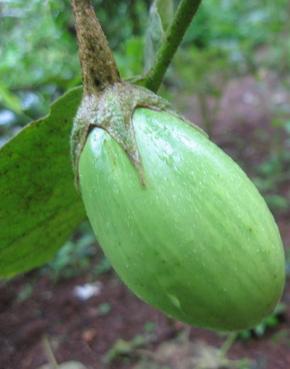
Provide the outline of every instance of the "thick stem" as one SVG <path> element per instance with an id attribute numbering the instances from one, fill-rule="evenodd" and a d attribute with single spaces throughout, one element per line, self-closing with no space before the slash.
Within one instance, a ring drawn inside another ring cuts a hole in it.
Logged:
<path id="1" fill-rule="evenodd" d="M 184 35 L 194 16 L 202 0 L 181 0 L 172 23 L 167 32 L 165 39 L 157 53 L 156 57 L 156 61 L 151 69 L 148 73 L 145 79 L 145 87 L 155 92 L 157 91 L 161 83 L 167 69 L 178 47 L 182 40 Z"/>
<path id="2" fill-rule="evenodd" d="M 107 86 L 116 82 L 120 81 L 119 73 L 113 56 L 107 41 L 106 37 L 103 32 L 100 24 L 91 5 L 90 0 L 71 0 L 72 6 L 76 21 L 76 27 L 79 46 L 79 53 L 82 71 L 84 94 L 86 95 L 97 94 Z"/>

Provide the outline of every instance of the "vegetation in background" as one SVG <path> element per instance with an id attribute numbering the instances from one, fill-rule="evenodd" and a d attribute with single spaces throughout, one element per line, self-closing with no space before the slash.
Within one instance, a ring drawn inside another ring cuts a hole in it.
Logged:
<path id="1" fill-rule="evenodd" d="M 53 259 L 43 268 L 41 272 L 50 276 L 53 280 L 58 281 L 62 279 L 68 279 L 80 275 L 90 269 L 90 274 L 93 279 L 97 278 L 102 274 L 111 270 L 111 266 L 108 260 L 102 253 L 96 243 L 95 237 L 88 222 L 85 222 L 80 226 L 78 230 L 72 238 L 66 242 L 64 246 L 60 249 Z M 97 263 L 94 262 L 97 258 Z"/>
<path id="2" fill-rule="evenodd" d="M 80 84 L 80 71 L 72 16 L 69 2 L 32 0 L 28 3 L 18 0 L 13 1 L 3 0 L 0 12 L 0 32 L 10 36 L 1 38 L 0 82 L 0 126 L 12 123 L 18 125 L 40 116 L 48 110 L 49 103 L 66 90 Z M 237 67 L 244 72 L 261 64 L 287 73 L 290 53 L 287 16 L 288 1 L 280 0 L 275 2 L 258 0 L 247 2 L 220 0 L 208 0 L 202 4 L 200 11 L 187 32 L 184 42 L 184 48 L 189 54 L 184 53 L 185 60 L 200 52 L 196 57 L 204 60 L 205 64 L 210 66 L 209 62 L 223 64 L 236 72 Z M 122 74 L 127 77 L 142 73 L 144 36 L 147 23 L 147 13 L 150 0 L 123 0 L 116 3 L 99 0 L 94 0 L 94 4 L 117 59 Z M 200 67 L 200 63 L 191 62 L 190 66 L 193 71 L 192 82 Z M 260 55 L 255 52 L 260 48 L 263 54 L 262 61 Z M 223 55 L 232 62 L 229 66 L 225 61 Z"/>

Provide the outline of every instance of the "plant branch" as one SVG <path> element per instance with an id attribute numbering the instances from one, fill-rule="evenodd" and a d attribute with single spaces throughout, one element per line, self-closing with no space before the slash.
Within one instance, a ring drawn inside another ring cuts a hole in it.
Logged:
<path id="1" fill-rule="evenodd" d="M 71 0 L 72 6 L 76 21 L 76 28 L 79 47 L 79 54 L 82 71 L 84 94 L 88 95 L 97 94 L 107 86 L 116 82 L 120 81 L 120 77 L 113 55 L 92 6 L 90 0 Z"/>
<path id="2" fill-rule="evenodd" d="M 45 353 L 46 353 L 48 361 L 49 361 L 49 366 L 50 364 L 51 369 L 59 369 L 59 367 L 54 354 L 48 338 L 46 335 L 44 335 L 42 341 L 43 345 Z"/>
<path id="3" fill-rule="evenodd" d="M 145 87 L 155 92 L 157 91 L 162 81 L 166 71 L 178 47 L 182 40 L 185 33 L 193 18 L 196 13 L 199 6 L 202 0 L 181 0 L 176 12 L 175 16 L 171 24 L 166 33 L 165 39 L 157 53 L 156 57 L 155 62 L 145 78 Z"/>

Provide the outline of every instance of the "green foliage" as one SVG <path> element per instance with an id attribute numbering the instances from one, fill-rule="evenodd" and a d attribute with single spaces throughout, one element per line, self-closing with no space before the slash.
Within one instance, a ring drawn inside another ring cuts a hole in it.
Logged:
<path id="1" fill-rule="evenodd" d="M 215 115 L 218 109 L 223 90 L 225 83 L 230 76 L 230 71 L 232 64 L 226 52 L 220 49 L 214 47 L 208 48 L 200 48 L 193 46 L 180 51 L 175 59 L 174 65 L 181 85 L 177 87 L 190 94 L 194 93 L 197 97 L 200 112 L 201 112 L 202 121 L 205 131 L 211 136 L 216 119 Z M 191 63 L 193 59 L 195 63 Z M 172 77 L 176 79 L 173 75 Z"/>
<path id="2" fill-rule="evenodd" d="M 280 303 L 276 307 L 272 314 L 268 316 L 259 324 L 252 329 L 248 330 L 245 330 L 238 333 L 238 338 L 245 340 L 252 338 L 254 336 L 260 337 L 264 335 L 269 329 L 275 327 L 280 323 L 281 317 L 285 311 L 286 308 L 285 305 Z"/>
<path id="3" fill-rule="evenodd" d="M 150 8 L 148 24 L 145 37 L 145 56 L 144 60 L 145 64 L 145 72 L 149 71 L 152 66 L 155 59 L 155 55 L 164 40 L 165 34 L 173 18 L 174 14 L 174 5 L 172 0 L 154 0 Z"/>
<path id="4" fill-rule="evenodd" d="M 144 42 L 143 38 L 135 36 L 130 38 L 122 44 L 120 52 L 115 54 L 115 58 L 122 78 L 127 79 L 131 78 L 137 75 L 141 75 L 143 71 L 143 54 Z"/>
<path id="5" fill-rule="evenodd" d="M 96 10 L 97 15 L 101 22 L 105 32 L 110 42 L 110 46 L 115 50 L 118 50 L 121 44 L 132 36 L 139 36 L 143 33 L 147 23 L 147 9 L 152 0 L 118 0 L 117 2 L 104 0 L 91 0 Z"/>
<path id="6" fill-rule="evenodd" d="M 105 257 L 104 256 L 94 268 L 93 267 L 92 274 L 96 277 L 107 272 L 111 270 L 111 265 L 107 258 Z"/>
<path id="7" fill-rule="evenodd" d="M 184 40 L 184 46 L 190 46 L 194 45 L 201 48 L 209 47 L 210 40 L 212 39 L 212 33 L 211 26 L 213 19 L 211 19 L 209 8 L 210 8 L 206 2 L 202 2 L 197 14 L 192 22 L 185 35 Z"/>
<path id="8" fill-rule="evenodd" d="M 2 51 L 0 62 L 0 110 L 1 105 L 17 113 L 25 110 L 25 102 L 32 92 L 39 101 L 37 111 L 28 112 L 28 117 L 18 117 L 18 122 L 25 123 L 48 112 L 50 102 L 68 89 L 76 86 L 81 83 L 77 46 L 74 28 L 74 22 L 69 1 L 63 2 L 52 0 L 45 2 L 41 0 L 34 0 L 27 2 L 16 0 L 12 2 L 4 2 L 1 8 L 0 19 L 0 33 L 7 36 L 1 38 L 0 45 Z M 114 3 L 102 0 L 95 0 L 94 3 L 111 45 L 114 49 L 119 48 L 123 41 L 130 39 L 132 35 L 140 35 L 146 24 L 146 1 L 130 1 L 124 0 Z M 133 54 L 128 52 L 128 63 L 126 73 L 134 62 Z M 21 90 L 23 96 L 19 96 Z"/>
<path id="9" fill-rule="evenodd" d="M 70 31 L 69 27 L 72 23 L 72 17 L 69 7 L 69 3 L 65 5 L 63 2 L 34 0 L 28 3 L 18 0 L 17 1 L 4 3 L 2 10 L 2 15 L 0 25 L 0 32 L 8 36 L 1 38 L 1 45 L 5 51 L 1 56 L 0 65 L 0 73 L 1 81 L 12 90 L 25 89 L 29 89 L 33 86 L 43 86 L 41 92 L 44 96 L 51 97 L 55 91 L 55 84 L 64 90 L 75 85 L 80 82 L 79 73 L 79 64 L 77 54 L 77 46 L 74 40 L 74 35 Z"/>
<path id="10" fill-rule="evenodd" d="M 110 271 L 111 271 L 111 264 L 105 256 L 99 256 L 96 258 L 99 249 L 94 235 L 88 222 L 84 222 L 76 230 L 73 235 L 55 255 L 51 261 L 43 268 L 41 272 L 47 275 L 56 282 L 63 279 L 68 279 L 82 274 L 89 269 L 92 279 L 98 278 L 101 275 Z M 100 314 L 105 314 L 104 310 L 109 307 L 104 306 L 99 308 L 101 309 Z"/>
<path id="11" fill-rule="evenodd" d="M 73 21 L 69 2 L 48 1 L 34 0 L 27 2 L 16 0 L 12 2 L 3 2 L 0 15 L 0 33 L 6 37 L 1 37 L 0 46 L 2 51 L 0 61 L 0 123 L 10 128 L 4 131 L 6 140 L 15 126 L 21 126 L 47 113 L 52 100 L 69 88 L 80 84 L 80 78 L 79 63 L 77 53 L 77 46 L 72 28 Z M 13 118 L 6 122 L 4 113 L 1 120 L 1 108 L 10 110 Z"/>
<path id="12" fill-rule="evenodd" d="M 179 76 L 182 81 L 182 85 L 188 92 L 191 88 L 194 92 L 212 95 L 220 95 L 222 86 L 224 85 L 224 81 L 228 74 L 228 71 L 231 66 L 227 53 L 217 48 L 201 49 L 193 46 L 181 52 L 176 56 L 175 63 L 176 67 L 179 72 Z"/>
<path id="13" fill-rule="evenodd" d="M 69 134 L 73 117 L 80 100 L 80 89 L 76 89 L 62 97 L 52 106 L 50 115 L 38 121 L 33 122 L 2 148 L 0 152 L 0 194 L 1 200 L 0 217 L 1 221 L 0 236 L 0 276 L 7 277 L 25 271 L 42 264 L 52 258 L 57 249 L 63 245 L 73 230 L 85 217 L 83 206 L 74 186 L 73 176 L 70 159 Z"/>
<path id="14" fill-rule="evenodd" d="M 17 302 L 21 302 L 25 301 L 30 298 L 33 292 L 33 284 L 34 283 L 30 282 L 25 284 L 24 285 L 20 291 L 17 296 Z"/>
<path id="15" fill-rule="evenodd" d="M 290 204 L 290 200 L 289 195 L 283 195 L 283 188 L 286 187 L 290 180 L 290 173 L 288 169 L 290 166 L 290 125 L 288 120 L 276 118 L 272 123 L 275 129 L 273 136 L 272 134 L 271 144 L 269 147 L 269 155 L 260 165 L 257 169 L 257 174 L 254 179 L 255 184 L 264 195 L 267 202 L 271 209 L 276 212 L 281 212 L 289 210 Z"/>
<path id="16" fill-rule="evenodd" d="M 232 41 L 238 45 L 245 41 L 253 46 L 261 43 L 266 42 L 279 32 L 282 32 L 285 26 L 287 17 L 286 12 L 288 4 L 287 0 L 279 0 L 274 3 L 270 1 L 266 0 L 262 2 L 259 0 L 254 0 L 250 2 L 242 2 L 238 0 L 229 1 L 209 0 L 203 3 L 203 14 L 198 15 L 201 18 L 207 18 L 210 31 L 208 33 L 209 43 L 218 43 L 225 46 Z M 192 28 L 199 19 L 196 18 L 193 22 Z M 188 30 L 189 34 L 192 30 Z"/>
<path id="17" fill-rule="evenodd" d="M 11 93 L 4 84 L 1 84 L 0 87 L 0 103 L 4 105 L 11 110 L 17 113 L 21 113 L 22 110 L 21 103 L 18 97 Z"/>
<path id="18" fill-rule="evenodd" d="M 78 232 L 71 240 L 67 241 L 61 249 L 60 249 L 51 262 L 50 261 L 44 271 L 50 275 L 53 279 L 57 280 L 65 278 L 70 278 L 80 274 L 91 266 L 93 256 L 95 255 L 96 243 L 95 238 L 87 222 L 79 228 Z"/>
<path id="19" fill-rule="evenodd" d="M 107 364 L 112 362 L 121 357 L 129 357 L 134 354 L 135 350 L 144 346 L 152 341 L 152 338 L 150 334 L 146 333 L 142 335 L 136 335 L 133 339 L 129 341 L 121 339 L 118 339 L 113 345 L 110 350 L 106 353 L 105 358 L 104 360 Z"/>
<path id="20" fill-rule="evenodd" d="M 144 331 L 148 333 L 155 332 L 156 328 L 156 324 L 153 322 L 148 321 L 148 323 L 147 321 L 144 325 Z"/>
<path id="21" fill-rule="evenodd" d="M 289 28 L 287 25 L 287 12 L 289 8 L 289 4 L 287 0 L 280 0 L 273 2 L 267 0 L 263 1 L 257 0 L 247 2 L 236 0 L 231 1 L 211 0 L 203 1 L 201 8 L 193 21 L 191 26 L 188 30 L 185 39 L 185 44 L 194 44 L 199 47 L 204 48 L 217 48 L 227 53 L 238 69 L 243 72 L 254 70 L 259 66 L 264 66 L 286 71 L 289 70 L 289 37 L 285 37 L 285 33 L 289 35 Z M 256 54 L 259 47 L 263 50 L 262 57 Z"/>
<path id="22" fill-rule="evenodd" d="M 103 303 L 98 306 L 98 311 L 99 315 L 103 316 L 109 314 L 111 310 L 111 305 L 108 303 Z"/>
<path id="23" fill-rule="evenodd" d="M 113 366 L 116 359 L 120 360 L 123 365 L 132 366 L 132 359 L 136 362 L 132 369 L 171 369 L 176 368 L 176 363 L 178 363 L 178 369 L 185 369 L 192 368 L 201 369 L 253 369 L 257 367 L 252 361 L 246 358 L 235 360 L 228 358 L 227 353 L 222 349 L 209 345 L 202 341 L 195 340 L 191 342 L 186 337 L 185 339 L 180 335 L 173 339 L 162 342 L 155 347 L 154 351 L 150 350 L 149 344 L 155 341 L 154 337 L 139 336 L 134 337 L 131 341 L 117 340 L 105 357 L 105 361 Z"/>
<path id="24" fill-rule="evenodd" d="M 28 122 L 29 118 L 36 118 L 47 112 L 50 101 L 68 89 L 80 83 L 80 71 L 72 16 L 69 2 L 32 0 L 28 3 L 17 0 L 13 2 L 5 2 L 2 7 L 0 27 L 0 32 L 8 36 L 1 39 L 2 56 L 0 62 L 0 104 L 14 112 L 27 114 L 17 116 L 17 121 L 23 124 Z M 269 1 L 261 2 L 257 0 L 251 2 L 207 0 L 202 6 L 187 33 L 184 42 L 184 46 L 190 46 L 194 43 L 197 47 L 218 49 L 228 53 L 232 61 L 251 67 L 258 62 L 267 66 L 287 68 L 287 57 L 289 37 L 280 37 L 287 32 L 286 11 L 288 4 L 286 0 L 280 0 L 274 4 Z M 122 74 L 125 78 L 142 73 L 143 57 L 143 38 L 148 22 L 147 10 L 150 0 L 122 0 L 114 3 L 103 0 L 93 0 L 94 4 L 105 31 L 115 52 Z M 157 3 L 159 24 L 164 25 L 162 32 L 167 28 L 172 12 L 172 3 L 167 0 L 161 0 Z M 152 50 L 148 53 L 148 33 L 150 41 L 160 40 L 157 28 L 149 26 L 147 32 L 145 65 L 150 65 L 154 56 Z M 253 52 L 255 48 L 267 42 L 267 53 L 258 61 Z M 38 106 L 27 110 L 27 101 L 31 100 L 32 95 Z M 218 56 L 211 58 L 214 63 Z M 190 66 L 194 67 L 194 63 L 190 62 Z"/>

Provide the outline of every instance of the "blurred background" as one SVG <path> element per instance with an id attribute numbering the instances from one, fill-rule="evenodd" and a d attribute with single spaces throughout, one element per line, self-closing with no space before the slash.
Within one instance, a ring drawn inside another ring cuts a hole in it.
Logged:
<path id="1" fill-rule="evenodd" d="M 192 328 L 164 316 L 140 301 L 120 282 L 97 244 L 88 224 L 84 222 L 50 263 L 43 267 L 0 285 L 0 369 L 37 369 L 48 362 L 46 369 L 65 368 L 58 364 L 74 360 L 66 369 L 124 369 L 215 369 L 224 368 L 265 369 L 290 369 L 290 288 L 288 283 L 281 303 L 273 314 L 251 330 L 242 332 L 235 337 Z M 278 223 L 284 243 L 287 263 L 285 272 L 290 273 L 290 25 L 290 2 L 286 0 L 253 0 L 248 2 L 237 0 L 205 0 L 192 23 L 164 81 L 160 93 L 172 102 L 174 107 L 208 132 L 212 139 L 236 160 L 250 176 L 264 196 Z M 28 123 L 48 113 L 50 103 L 70 88 L 80 85 L 81 81 L 74 24 L 69 1 L 47 0 L 0 0 L 0 147 Z M 124 0 L 114 1 L 94 0 L 94 5 L 115 55 L 122 77 L 127 78 L 142 74 L 148 63 L 152 49 L 148 43 L 149 0 Z"/>

